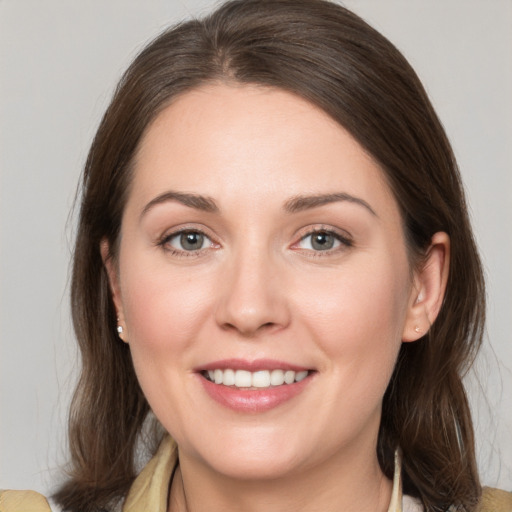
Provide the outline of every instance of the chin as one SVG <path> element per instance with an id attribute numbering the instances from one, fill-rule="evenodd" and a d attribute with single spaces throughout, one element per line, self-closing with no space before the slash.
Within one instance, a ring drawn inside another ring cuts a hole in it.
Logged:
<path id="1" fill-rule="evenodd" d="M 301 464 L 300 459 L 310 460 L 311 456 L 305 453 L 308 449 L 296 439 L 278 432 L 251 432 L 246 429 L 237 429 L 236 434 L 216 435 L 215 439 L 200 446 L 196 445 L 193 451 L 193 458 L 214 472 L 229 478 L 241 480 L 264 480 L 281 478 L 296 471 Z M 180 458 L 187 449 L 180 448 Z"/>
<path id="2" fill-rule="evenodd" d="M 235 453 L 231 456 L 227 456 L 221 461 L 217 460 L 210 464 L 211 469 L 217 473 L 231 479 L 249 481 L 276 480 L 290 475 L 297 471 L 297 460 L 292 458 L 285 458 L 280 454 L 270 454 L 266 453 L 255 454 L 251 457 L 241 456 Z"/>

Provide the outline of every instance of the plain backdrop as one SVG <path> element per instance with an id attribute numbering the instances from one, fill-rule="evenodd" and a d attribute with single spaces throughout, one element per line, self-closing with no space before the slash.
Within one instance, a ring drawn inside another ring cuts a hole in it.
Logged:
<path id="1" fill-rule="evenodd" d="M 168 25 L 190 15 L 204 13 L 215 3 L 209 0 L 0 0 L 0 488 L 31 488 L 47 494 L 58 480 L 58 467 L 65 459 L 65 416 L 77 369 L 77 353 L 69 320 L 67 281 L 73 234 L 72 206 L 77 182 L 90 142 L 119 76 L 143 45 Z M 454 146 L 467 189 L 471 214 L 488 278 L 488 332 L 484 350 L 467 382 L 475 417 L 479 463 L 484 483 L 512 490 L 512 28 L 512 0 L 348 0 L 344 3 L 369 21 L 401 49 L 420 75 Z"/>

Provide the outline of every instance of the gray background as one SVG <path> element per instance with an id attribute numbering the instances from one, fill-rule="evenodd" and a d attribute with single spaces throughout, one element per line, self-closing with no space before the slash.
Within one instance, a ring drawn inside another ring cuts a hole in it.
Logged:
<path id="1" fill-rule="evenodd" d="M 87 0 L 0 0 L 0 484 L 0 488 L 31 488 L 46 493 L 54 486 L 65 451 L 65 415 L 76 372 L 76 351 L 69 323 L 67 285 L 73 221 L 69 216 L 80 170 L 92 137 L 118 77 L 143 44 L 171 22 L 203 11 L 214 4 L 211 0 Z M 390 38 L 405 53 L 423 80 L 452 141 L 465 179 L 473 221 L 488 276 L 489 300 L 488 340 L 473 374 L 467 380 L 475 417 L 480 468 L 485 483 L 512 489 L 512 171 L 512 0 L 352 0 L 344 2 Z"/>

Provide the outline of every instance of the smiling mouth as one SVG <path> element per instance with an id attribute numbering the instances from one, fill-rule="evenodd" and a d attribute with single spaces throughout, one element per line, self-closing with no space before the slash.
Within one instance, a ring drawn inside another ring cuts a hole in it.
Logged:
<path id="1" fill-rule="evenodd" d="M 271 370 L 261 370 L 253 372 L 245 370 L 237 370 L 229 369 L 223 369 L 205 370 L 200 373 L 207 380 L 218 385 L 237 388 L 243 390 L 250 390 L 270 388 L 281 386 L 285 386 L 300 382 L 313 372 L 306 370 L 298 371 L 277 369 Z"/>

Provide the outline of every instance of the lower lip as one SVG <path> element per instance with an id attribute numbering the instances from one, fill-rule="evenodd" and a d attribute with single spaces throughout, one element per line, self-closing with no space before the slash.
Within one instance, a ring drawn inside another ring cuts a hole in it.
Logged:
<path id="1" fill-rule="evenodd" d="M 245 390 L 238 388 L 216 384 L 206 379 L 202 375 L 198 374 L 204 388 L 208 395 L 214 400 L 220 404 L 228 408 L 239 412 L 254 413 L 258 413 L 267 411 L 277 407 L 287 402 L 302 392 L 309 383 L 312 376 L 311 374 L 307 377 L 299 382 L 266 388 Z"/>

